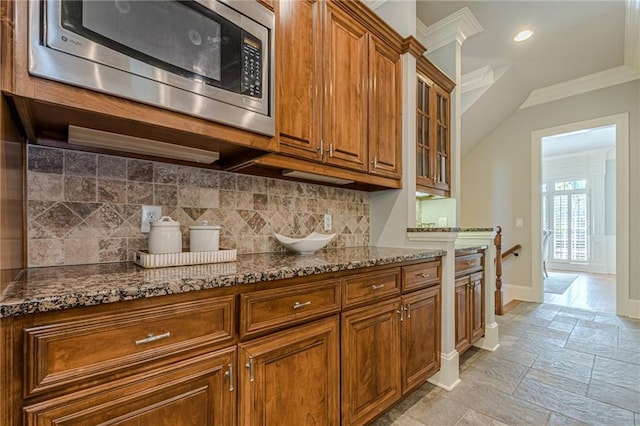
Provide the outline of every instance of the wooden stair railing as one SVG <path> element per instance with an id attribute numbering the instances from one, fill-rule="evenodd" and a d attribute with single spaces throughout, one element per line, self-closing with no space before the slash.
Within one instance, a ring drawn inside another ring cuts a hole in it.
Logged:
<path id="1" fill-rule="evenodd" d="M 517 244 L 512 247 L 506 251 L 501 255 L 502 259 L 503 260 L 507 258 L 508 256 L 512 255 L 516 257 L 519 256 L 519 252 L 522 248 L 520 244 Z"/>
<path id="2" fill-rule="evenodd" d="M 519 256 L 519 252 L 522 248 L 520 244 L 515 245 L 503 253 L 501 252 L 502 246 L 502 228 L 499 226 L 496 227 L 496 235 L 494 238 L 494 244 L 496 248 L 495 271 L 496 276 L 495 291 L 495 315 L 503 315 L 503 304 L 502 281 L 501 277 L 502 273 L 502 263 L 504 259 L 511 255 L 515 256 Z"/>
<path id="3" fill-rule="evenodd" d="M 496 234 L 494 238 L 494 244 L 496 249 L 495 270 L 496 277 L 495 288 L 495 315 L 503 315 L 503 305 L 502 282 L 501 276 L 502 274 L 502 255 L 501 251 L 502 237 L 502 230 L 501 226 L 496 226 Z"/>

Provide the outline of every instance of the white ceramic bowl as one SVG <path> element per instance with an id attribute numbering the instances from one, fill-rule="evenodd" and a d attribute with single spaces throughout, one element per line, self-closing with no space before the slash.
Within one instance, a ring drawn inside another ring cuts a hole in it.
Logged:
<path id="1" fill-rule="evenodd" d="M 295 238 L 287 237 L 274 232 L 274 234 L 278 241 L 288 249 L 303 254 L 310 254 L 325 247 L 335 236 L 337 234 L 323 234 L 312 232 L 312 233 L 302 238 Z"/>

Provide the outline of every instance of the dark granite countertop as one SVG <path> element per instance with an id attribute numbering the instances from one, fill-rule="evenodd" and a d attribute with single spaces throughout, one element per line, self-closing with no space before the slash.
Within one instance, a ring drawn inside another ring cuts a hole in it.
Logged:
<path id="1" fill-rule="evenodd" d="M 229 286 L 247 284 L 381 265 L 432 258 L 446 254 L 441 250 L 367 247 L 354 247 L 321 251 L 311 255 L 302 256 L 291 253 L 273 253 L 238 255 L 236 262 L 152 269 L 144 269 L 130 262 L 122 263 L 34 268 L 20 271 L 14 279 L 0 287 L 5 289 L 0 297 L 0 318 L 5 317 L 108 303 Z"/>
<path id="2" fill-rule="evenodd" d="M 491 227 L 476 228 L 470 227 L 422 227 L 418 228 L 407 228 L 407 232 L 493 232 L 495 228 Z"/>

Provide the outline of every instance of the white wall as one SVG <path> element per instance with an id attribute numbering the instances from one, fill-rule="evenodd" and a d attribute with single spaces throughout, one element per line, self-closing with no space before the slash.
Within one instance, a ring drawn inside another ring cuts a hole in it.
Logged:
<path id="1" fill-rule="evenodd" d="M 507 249 L 514 244 L 523 244 L 522 255 L 505 263 L 502 277 L 505 283 L 528 287 L 532 286 L 531 207 L 531 139 L 533 131 L 625 112 L 629 112 L 630 216 L 629 234 L 637 238 L 630 238 L 630 272 L 629 295 L 631 299 L 640 299 L 640 237 L 640 187 L 640 81 L 635 81 L 519 110 L 513 114 L 462 158 L 461 173 L 461 223 L 467 226 L 501 225 L 503 229 L 503 248 Z M 516 229 L 514 220 L 518 217 L 524 218 L 524 226 Z"/>

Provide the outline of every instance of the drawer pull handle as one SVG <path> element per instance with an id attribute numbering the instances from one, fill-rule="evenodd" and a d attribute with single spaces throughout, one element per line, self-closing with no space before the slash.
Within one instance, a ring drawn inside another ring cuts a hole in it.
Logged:
<path id="1" fill-rule="evenodd" d="M 375 285 L 371 285 L 371 288 L 374 290 L 380 289 L 384 287 L 385 285 L 386 284 L 381 284 L 377 285 L 373 284 Z"/>
<path id="2" fill-rule="evenodd" d="M 423 273 L 419 274 L 416 275 L 419 276 L 423 278 L 427 278 L 431 277 L 431 274 Z"/>
<path id="3" fill-rule="evenodd" d="M 167 332 L 165 333 L 156 335 L 152 333 L 148 334 L 149 335 L 145 338 L 139 340 L 135 340 L 135 344 L 136 346 L 153 342 L 167 338 L 171 336 L 171 332 Z"/>
<path id="4" fill-rule="evenodd" d="M 233 364 L 229 363 L 228 366 L 228 371 L 223 375 L 229 379 L 229 390 L 230 392 L 234 391 L 233 380 Z"/>
<path id="5" fill-rule="evenodd" d="M 250 378 L 250 382 L 254 382 L 255 379 L 254 374 L 254 359 L 251 355 L 249 358 L 249 362 L 245 364 L 245 367 L 249 369 Z"/>
<path id="6" fill-rule="evenodd" d="M 293 309 L 298 309 L 306 306 L 311 305 L 311 301 L 308 301 L 304 302 L 295 302 L 293 305 Z"/>

